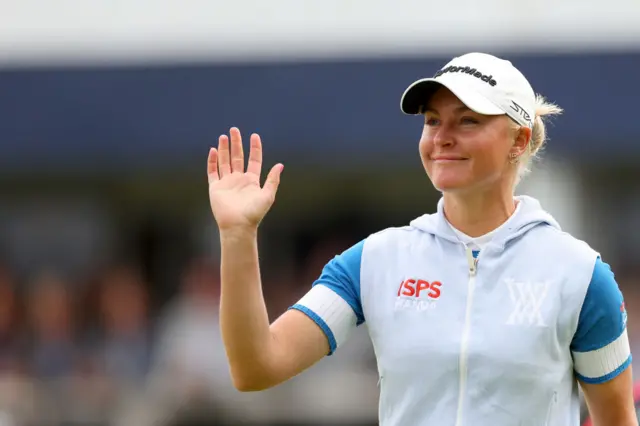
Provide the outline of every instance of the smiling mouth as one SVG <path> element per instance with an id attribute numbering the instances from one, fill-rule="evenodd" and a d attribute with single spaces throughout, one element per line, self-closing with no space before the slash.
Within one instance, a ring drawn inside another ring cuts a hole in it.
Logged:
<path id="1" fill-rule="evenodd" d="M 437 163 L 453 163 L 462 161 L 466 161 L 468 159 L 462 158 L 455 158 L 451 157 L 453 158 L 434 158 L 431 160 Z"/>

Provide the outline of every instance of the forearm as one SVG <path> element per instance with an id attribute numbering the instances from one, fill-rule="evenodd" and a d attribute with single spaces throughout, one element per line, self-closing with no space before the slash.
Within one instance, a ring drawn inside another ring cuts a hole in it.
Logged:
<path id="1" fill-rule="evenodd" d="M 222 335 L 234 380 L 239 387 L 245 387 L 247 379 L 263 381 L 262 376 L 268 374 L 267 362 L 269 349 L 272 339 L 267 311 L 261 286 L 256 230 L 235 230 L 221 233 L 221 295 L 220 322 Z"/>

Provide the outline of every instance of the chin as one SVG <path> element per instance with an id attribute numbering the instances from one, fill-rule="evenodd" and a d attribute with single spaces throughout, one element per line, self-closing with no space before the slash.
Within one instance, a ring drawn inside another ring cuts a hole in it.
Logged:
<path id="1" fill-rule="evenodd" d="M 466 185 L 448 184 L 439 184 L 434 182 L 433 184 L 436 190 L 437 190 L 443 193 L 452 193 L 461 192 L 468 188 L 468 186 Z"/>
<path id="2" fill-rule="evenodd" d="M 437 190 L 443 192 L 451 192 L 462 191 L 472 186 L 472 182 L 471 182 L 463 176 L 450 175 L 446 175 L 435 176 L 431 178 L 432 183 Z"/>

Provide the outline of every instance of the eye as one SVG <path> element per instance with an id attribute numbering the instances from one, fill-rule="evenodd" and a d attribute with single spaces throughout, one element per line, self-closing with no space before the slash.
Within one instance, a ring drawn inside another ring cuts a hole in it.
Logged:
<path id="1" fill-rule="evenodd" d="M 461 123 L 464 124 L 478 124 L 479 122 L 479 120 L 473 117 L 469 116 L 465 116 L 461 118 Z"/>
<path id="2" fill-rule="evenodd" d="M 440 122 L 440 120 L 434 117 L 426 117 L 425 120 L 425 125 L 430 126 L 435 126 L 439 124 Z"/>

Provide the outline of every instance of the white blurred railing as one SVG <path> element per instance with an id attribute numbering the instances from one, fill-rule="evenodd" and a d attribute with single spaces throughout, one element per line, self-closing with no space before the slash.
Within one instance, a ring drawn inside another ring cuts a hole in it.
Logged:
<path id="1" fill-rule="evenodd" d="M 205 0 L 137 0 L 103 1 L 61 0 L 53 2 L 42 0 L 0 0 L 0 66 L 68 63 L 133 62 L 213 60 L 245 60 L 368 56 L 375 55 L 425 55 L 472 49 L 518 51 L 566 51 L 634 48 L 640 45 L 640 2 L 633 0 L 611 0 L 604 4 L 595 0 L 538 0 L 526 3 L 507 0 L 459 0 L 451 3 L 419 0 L 304 0 L 273 0 L 266 2 L 258 0 L 213 1 Z"/>

